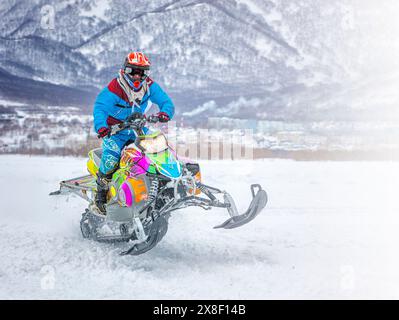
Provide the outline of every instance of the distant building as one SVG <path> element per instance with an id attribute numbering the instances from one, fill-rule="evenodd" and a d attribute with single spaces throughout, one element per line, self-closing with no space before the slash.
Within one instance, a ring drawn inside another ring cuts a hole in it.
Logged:
<path id="1" fill-rule="evenodd" d="M 305 130 L 305 125 L 301 123 L 292 123 L 281 121 L 268 121 L 264 120 L 260 121 L 255 119 L 236 119 L 224 117 L 210 117 L 208 120 L 208 127 L 213 128 L 218 130 L 225 129 L 251 129 L 258 133 L 274 133 L 282 131 L 294 131 L 296 132 Z"/>

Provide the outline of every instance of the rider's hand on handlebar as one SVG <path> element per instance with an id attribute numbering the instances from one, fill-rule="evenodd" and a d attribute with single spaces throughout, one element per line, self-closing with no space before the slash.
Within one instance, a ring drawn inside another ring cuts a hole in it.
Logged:
<path id="1" fill-rule="evenodd" d="M 170 119 L 168 115 L 164 112 L 159 112 L 159 113 L 151 115 L 147 118 L 147 121 L 150 122 L 154 123 L 159 122 L 168 122 Z"/>
<path id="2" fill-rule="evenodd" d="M 105 127 L 101 127 L 98 131 L 98 138 L 103 138 L 109 134 L 111 130 L 109 129 L 111 128 Z"/>
<path id="3" fill-rule="evenodd" d="M 168 122 L 170 119 L 169 115 L 167 113 L 163 112 L 160 112 L 156 114 L 157 118 L 158 116 L 159 122 Z"/>

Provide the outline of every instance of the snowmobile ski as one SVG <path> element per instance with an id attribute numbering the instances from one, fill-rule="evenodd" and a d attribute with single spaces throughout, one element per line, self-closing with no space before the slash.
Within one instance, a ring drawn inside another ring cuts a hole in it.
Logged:
<path id="1" fill-rule="evenodd" d="M 143 242 L 136 244 L 129 249 L 120 253 L 120 255 L 139 255 L 144 253 L 152 249 L 156 244 L 160 242 L 165 235 L 168 229 L 168 220 L 163 216 L 158 217 L 150 226 L 147 239 Z"/>
<path id="2" fill-rule="evenodd" d="M 239 227 L 245 225 L 256 217 L 266 205 L 268 200 L 267 193 L 263 190 L 259 184 L 254 184 L 250 186 L 253 198 L 246 212 L 240 215 L 236 214 L 237 212 L 234 202 L 231 202 L 232 198 L 228 200 L 232 205 L 228 210 L 231 215 L 231 217 L 223 223 L 214 227 L 216 229 L 218 228 L 231 229 Z M 255 188 L 259 188 L 255 195 Z"/>

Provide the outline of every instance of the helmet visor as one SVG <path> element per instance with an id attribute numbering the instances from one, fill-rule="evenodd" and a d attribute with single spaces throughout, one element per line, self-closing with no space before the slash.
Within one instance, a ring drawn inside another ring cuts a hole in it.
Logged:
<path id="1" fill-rule="evenodd" d="M 149 70 L 139 69 L 141 68 L 135 68 L 128 66 L 129 67 L 125 67 L 125 74 L 126 74 L 133 80 L 139 80 L 143 81 L 147 76 L 148 78 Z"/>
<path id="2" fill-rule="evenodd" d="M 145 70 L 140 68 L 135 68 L 128 66 L 124 68 L 124 73 L 127 79 L 129 84 L 132 88 L 137 89 L 141 88 L 142 84 L 148 76 L 149 74 L 149 70 Z"/>

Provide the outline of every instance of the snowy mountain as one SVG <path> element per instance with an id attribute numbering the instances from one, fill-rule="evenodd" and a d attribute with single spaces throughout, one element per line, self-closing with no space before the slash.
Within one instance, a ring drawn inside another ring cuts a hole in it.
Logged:
<path id="1" fill-rule="evenodd" d="M 99 89 L 114 77 L 128 50 L 142 50 L 150 56 L 153 64 L 152 77 L 161 83 L 175 100 L 178 116 L 183 116 L 190 122 L 206 119 L 207 116 L 230 116 L 234 118 L 252 118 L 288 121 L 362 119 L 380 118 L 385 119 L 397 118 L 396 107 L 399 101 L 397 86 L 399 67 L 396 58 L 399 54 L 397 17 L 399 10 L 396 0 L 386 0 L 383 7 L 371 0 L 364 1 L 284 0 L 160 0 L 156 1 L 100 0 L 70 0 L 66 1 L 46 0 L 3 0 L 0 5 L 0 96 L 7 99 L 54 105 L 54 97 L 59 99 L 55 104 L 80 105 L 88 112 Z"/>
<path id="2" fill-rule="evenodd" d="M 267 101 L 253 110 L 262 117 L 261 111 L 267 107 L 281 108 L 287 101 L 286 96 L 312 88 L 322 88 L 339 82 L 350 73 L 344 53 L 347 44 L 344 40 L 351 8 L 344 3 L 319 1 L 236 0 L 205 1 L 181 0 L 136 1 L 118 0 L 70 0 L 66 1 L 44 0 L 27 1 L 19 0 L 3 0 L 0 5 L 0 67 L 3 71 L 0 79 L 8 79 L 5 75 L 27 78 L 45 87 L 50 83 L 90 92 L 91 100 L 95 91 L 105 85 L 115 74 L 127 51 L 134 49 L 142 50 L 148 53 L 153 63 L 153 77 L 165 86 L 179 104 L 179 112 L 184 112 L 213 99 L 221 105 L 236 100 L 240 97 L 267 97 Z M 1 95 L 10 97 L 12 93 L 2 88 Z M 247 117 L 241 110 L 235 113 L 239 116 Z M 82 96 L 78 91 L 69 95 Z M 35 96 L 34 92 L 28 93 L 26 97 Z"/>

